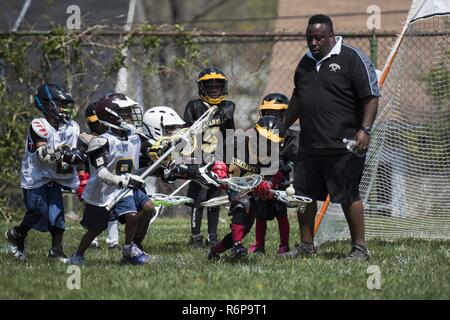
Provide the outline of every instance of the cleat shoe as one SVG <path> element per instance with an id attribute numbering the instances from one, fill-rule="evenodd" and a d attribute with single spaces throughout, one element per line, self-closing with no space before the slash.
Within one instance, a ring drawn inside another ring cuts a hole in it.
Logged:
<path id="1" fill-rule="evenodd" d="M 367 248 L 363 246 L 355 245 L 354 244 L 350 253 L 349 253 L 345 259 L 346 260 L 354 260 L 365 261 L 369 259 L 370 258 L 370 254 Z"/>
<path id="2" fill-rule="evenodd" d="M 67 260 L 67 264 L 71 265 L 75 265 L 80 266 L 84 264 L 85 260 L 85 259 L 82 255 L 75 253 Z"/>
<path id="3" fill-rule="evenodd" d="M 232 248 L 232 257 L 235 259 L 239 259 L 243 257 L 247 254 L 247 249 L 243 246 L 241 242 L 240 243 L 239 241 L 235 243 Z"/>
<path id="4" fill-rule="evenodd" d="M 64 254 L 62 246 L 61 245 L 57 247 L 55 247 L 50 249 L 48 253 L 48 257 L 54 259 L 59 262 L 63 263 L 67 263 L 68 261 L 67 256 Z"/>
<path id="5" fill-rule="evenodd" d="M 252 244 L 248 250 L 247 254 L 265 254 L 265 250 L 264 246 L 257 246 L 253 244 Z"/>
<path id="6" fill-rule="evenodd" d="M 99 249 L 100 247 L 99 241 L 97 237 L 95 238 L 93 238 L 95 239 L 91 242 L 90 247 L 94 249 Z"/>
<path id="7" fill-rule="evenodd" d="M 203 239 L 203 236 L 200 234 L 196 234 L 198 235 L 192 235 L 191 240 L 190 238 L 189 244 L 190 244 L 192 249 L 204 248 L 205 246 Z"/>
<path id="8" fill-rule="evenodd" d="M 5 234 L 6 238 L 8 242 L 8 251 L 12 253 L 16 259 L 23 262 L 27 261 L 24 250 L 25 242 L 25 236 L 16 231 L 16 230 L 15 226 L 14 228 L 8 230 Z"/>
<path id="9" fill-rule="evenodd" d="M 280 253 L 279 255 L 285 257 L 289 257 L 293 258 L 300 257 L 309 257 L 313 256 L 317 253 L 315 248 L 314 245 L 306 245 L 301 243 L 293 249 L 289 251 L 284 253 Z"/>
<path id="10" fill-rule="evenodd" d="M 141 250 L 133 243 L 131 243 L 130 247 L 126 250 L 124 246 L 122 250 L 123 256 L 123 260 L 128 263 L 130 263 L 133 265 L 144 265 L 148 262 L 149 258 L 147 254 Z"/>
<path id="11" fill-rule="evenodd" d="M 277 253 L 279 255 L 285 254 L 285 253 L 289 252 L 289 246 L 285 245 L 285 246 L 280 245 L 278 248 Z"/>
<path id="12" fill-rule="evenodd" d="M 217 236 L 217 234 L 215 233 L 210 233 L 209 235 L 208 233 L 208 238 L 205 242 L 206 245 L 213 247 L 219 243 Z"/>
<path id="13" fill-rule="evenodd" d="M 209 252 L 207 258 L 208 256 L 208 260 L 218 260 L 220 259 L 220 255 L 217 253 L 213 252 L 212 247 L 211 250 Z"/>

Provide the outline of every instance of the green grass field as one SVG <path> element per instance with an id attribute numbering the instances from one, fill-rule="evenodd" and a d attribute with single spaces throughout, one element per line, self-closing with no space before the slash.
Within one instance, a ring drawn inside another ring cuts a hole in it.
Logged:
<path id="1" fill-rule="evenodd" d="M 235 263 L 228 258 L 216 263 L 206 260 L 207 250 L 191 250 L 187 244 L 189 233 L 189 220 L 180 218 L 161 218 L 154 223 L 145 243 L 147 250 L 154 258 L 152 263 L 142 268 L 120 264 L 121 251 L 107 249 L 103 239 L 101 249 L 87 251 L 87 262 L 81 269 L 81 290 L 69 290 L 66 285 L 69 276 L 66 266 L 50 261 L 46 257 L 50 239 L 48 234 L 31 232 L 27 240 L 28 263 L 18 263 L 7 253 L 3 244 L 0 256 L 0 299 L 450 299 L 450 243 L 442 241 L 428 241 L 410 240 L 393 242 L 369 241 L 369 248 L 373 256 L 369 262 L 352 262 L 342 260 L 350 248 L 347 241 L 330 243 L 319 246 L 319 257 L 307 259 L 290 259 L 277 257 L 275 253 L 278 242 L 276 221 L 269 223 L 267 252 L 266 256 L 252 256 Z M 71 222 L 65 235 L 65 250 L 68 255 L 74 251 L 83 231 L 79 224 Z M 381 289 L 368 290 L 366 282 L 369 276 L 366 269 L 371 265 L 377 265 L 381 272 Z M 291 217 L 291 244 L 298 240 L 296 219 Z M 220 234 L 224 235 L 228 227 L 228 219 L 224 216 L 220 224 Z M 10 226 L 3 223 L 0 227 L 1 235 Z M 246 245 L 255 238 L 253 232 L 246 240 Z"/>

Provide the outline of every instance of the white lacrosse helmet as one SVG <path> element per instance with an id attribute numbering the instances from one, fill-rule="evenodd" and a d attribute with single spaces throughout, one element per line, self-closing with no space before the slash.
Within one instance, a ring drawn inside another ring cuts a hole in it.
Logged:
<path id="1" fill-rule="evenodd" d="M 185 123 L 180 117 L 172 108 L 165 106 L 158 106 L 149 109 L 144 113 L 143 120 L 144 125 L 143 128 L 143 133 L 147 135 L 151 136 L 156 140 L 160 137 L 165 135 L 167 132 L 185 125 Z"/>

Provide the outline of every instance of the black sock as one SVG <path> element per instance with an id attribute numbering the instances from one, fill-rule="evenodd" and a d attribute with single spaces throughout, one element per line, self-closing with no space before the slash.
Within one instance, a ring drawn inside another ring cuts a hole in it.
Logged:
<path id="1" fill-rule="evenodd" d="M 62 249 L 62 242 L 64 230 L 56 227 L 51 227 L 50 234 L 51 232 L 52 240 L 52 248 L 57 248 L 61 247 Z"/>
<path id="2" fill-rule="evenodd" d="M 207 213 L 208 229 L 208 233 L 211 234 L 217 234 L 217 227 L 218 225 L 220 208 L 208 208 Z"/>
<path id="3" fill-rule="evenodd" d="M 28 232 L 31 228 L 24 226 L 22 222 L 20 225 L 14 228 L 16 232 L 20 234 L 21 236 L 26 237 Z"/>

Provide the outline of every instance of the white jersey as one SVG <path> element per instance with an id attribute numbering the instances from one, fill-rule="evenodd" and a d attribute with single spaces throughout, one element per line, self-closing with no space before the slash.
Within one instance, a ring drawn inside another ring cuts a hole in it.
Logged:
<path id="1" fill-rule="evenodd" d="M 117 175 L 128 173 L 135 174 L 139 166 L 139 158 L 141 146 L 141 142 L 139 136 L 136 134 L 130 134 L 126 140 L 123 140 L 113 134 L 105 133 L 99 136 L 108 139 L 108 151 L 104 165 L 108 170 L 110 172 Z M 101 207 L 105 206 L 116 196 L 115 192 L 120 189 L 116 186 L 110 186 L 103 182 L 98 176 L 98 169 L 90 163 L 90 177 L 82 195 L 82 198 L 89 204 Z"/>
<path id="2" fill-rule="evenodd" d="M 47 139 L 47 148 L 50 150 L 56 150 L 64 145 L 68 146 L 72 149 L 77 147 L 77 143 L 80 132 L 78 124 L 74 120 L 67 121 L 64 125 L 60 125 L 57 130 L 44 118 L 39 118 L 33 120 L 27 134 L 25 153 L 21 168 L 21 187 L 25 189 L 34 189 L 53 181 L 65 187 L 76 189 L 79 185 L 79 180 L 75 166 L 62 166 L 61 162 L 49 164 L 40 160 L 38 153 L 35 149 L 34 142 L 31 136 L 30 130 L 34 130 L 43 140 Z"/>

